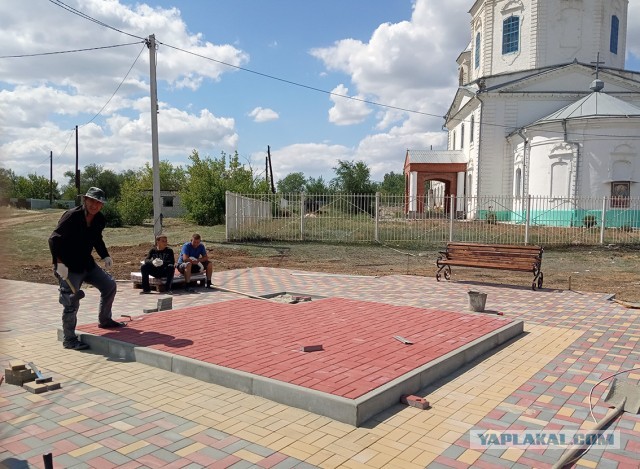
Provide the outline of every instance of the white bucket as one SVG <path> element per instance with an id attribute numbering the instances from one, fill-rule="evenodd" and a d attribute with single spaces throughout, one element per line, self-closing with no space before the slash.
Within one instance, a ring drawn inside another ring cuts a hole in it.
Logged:
<path id="1" fill-rule="evenodd" d="M 470 290 L 472 291 L 468 291 L 469 299 L 469 310 L 476 312 L 483 312 L 486 304 L 487 294 L 477 291 Z"/>

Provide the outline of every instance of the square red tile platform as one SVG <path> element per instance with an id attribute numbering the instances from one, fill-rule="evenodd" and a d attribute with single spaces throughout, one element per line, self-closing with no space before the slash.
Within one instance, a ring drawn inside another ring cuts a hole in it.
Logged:
<path id="1" fill-rule="evenodd" d="M 135 360 L 312 411 L 356 426 L 399 401 L 401 395 L 413 393 L 523 332 L 523 323 L 497 316 L 434 310 L 338 298 L 326 298 L 297 304 L 284 304 L 266 300 L 242 299 L 155 313 L 134 318 L 125 329 L 103 330 L 94 325 L 79 326 L 78 331 L 95 352 Z M 302 346 L 322 345 L 322 351 L 302 352 Z M 412 344 L 406 344 L 398 338 L 408 339 Z"/>

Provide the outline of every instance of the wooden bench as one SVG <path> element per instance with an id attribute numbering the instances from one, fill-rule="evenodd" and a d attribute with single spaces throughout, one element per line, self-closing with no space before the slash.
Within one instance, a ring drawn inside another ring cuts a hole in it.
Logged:
<path id="1" fill-rule="evenodd" d="M 451 266 L 477 268 L 484 268 L 514 271 L 531 272 L 534 277 L 531 289 L 542 288 L 543 282 L 543 275 L 541 267 L 543 248 L 539 246 L 500 245 L 452 242 L 447 244 L 445 251 L 441 251 L 436 262 L 438 269 L 436 275 L 437 282 L 443 275 L 446 280 L 450 280 L 451 274 Z"/>
<path id="2" fill-rule="evenodd" d="M 164 292 L 166 282 L 166 278 L 157 278 L 150 275 L 149 280 L 151 289 L 155 289 L 159 292 Z M 199 272 L 191 275 L 190 284 L 196 283 L 204 286 L 206 282 L 206 272 Z M 142 274 L 139 272 L 131 272 L 130 278 L 133 284 L 134 289 L 142 289 Z M 178 285 L 181 285 L 185 283 L 184 275 L 176 269 L 172 284 L 172 288 Z"/>

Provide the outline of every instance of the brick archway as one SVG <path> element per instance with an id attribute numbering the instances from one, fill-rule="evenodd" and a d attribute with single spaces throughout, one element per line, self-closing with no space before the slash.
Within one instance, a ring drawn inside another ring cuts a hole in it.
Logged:
<path id="1" fill-rule="evenodd" d="M 415 194 L 416 200 L 416 213 L 424 213 L 425 209 L 425 183 L 432 180 L 445 183 L 445 199 L 458 194 L 458 173 L 467 171 L 467 163 L 407 163 L 404 168 L 405 180 L 405 212 L 408 213 L 410 205 L 410 174 L 413 172 L 417 173 L 417 185 Z M 447 214 L 449 211 L 449 204 L 445 204 L 444 209 Z"/>

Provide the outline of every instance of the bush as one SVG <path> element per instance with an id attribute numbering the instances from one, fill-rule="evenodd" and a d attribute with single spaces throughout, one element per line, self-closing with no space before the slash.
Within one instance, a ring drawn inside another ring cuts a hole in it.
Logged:
<path id="1" fill-rule="evenodd" d="M 589 214 L 590 215 L 585 215 L 583 219 L 583 225 L 587 228 L 591 228 L 597 225 L 597 220 L 595 215 Z"/>
<path id="2" fill-rule="evenodd" d="M 106 218 L 106 226 L 111 228 L 122 227 L 123 225 L 122 218 L 118 211 L 115 203 L 105 203 L 101 211 Z"/>

